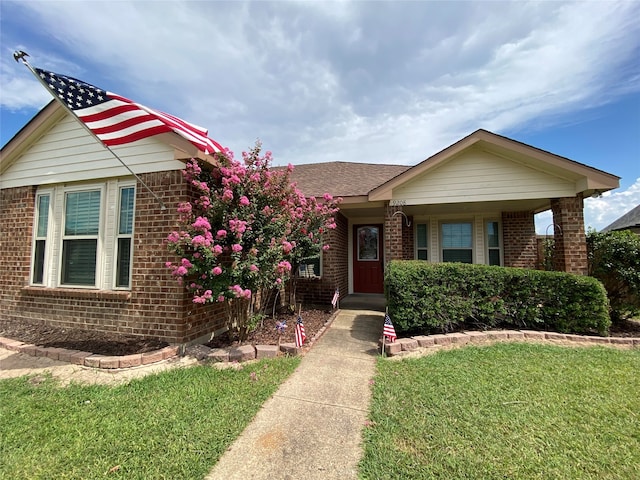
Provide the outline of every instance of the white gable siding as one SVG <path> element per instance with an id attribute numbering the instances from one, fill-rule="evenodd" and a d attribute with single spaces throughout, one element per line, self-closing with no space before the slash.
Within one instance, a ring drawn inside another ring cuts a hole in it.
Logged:
<path id="1" fill-rule="evenodd" d="M 501 157 L 496 156 L 481 150 L 471 150 L 449 160 L 442 165 L 433 168 L 393 190 L 393 199 L 405 200 L 407 205 L 515 200 L 574 196 L 576 192 L 575 182 L 547 174 Z"/>
<path id="2" fill-rule="evenodd" d="M 105 148 L 94 138 L 72 117 L 66 116 L 21 155 L 2 175 L 2 189 L 20 186 L 54 184 L 131 175 L 126 168 Z M 146 173 L 184 168 L 184 163 L 174 159 L 174 149 L 152 137 L 129 144 L 111 148 L 135 173 Z"/>

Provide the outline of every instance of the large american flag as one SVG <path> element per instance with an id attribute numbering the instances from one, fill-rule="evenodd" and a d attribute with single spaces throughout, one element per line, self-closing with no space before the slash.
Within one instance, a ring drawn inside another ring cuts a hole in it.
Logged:
<path id="1" fill-rule="evenodd" d="M 36 68 L 34 68 L 52 93 L 64 102 L 95 135 L 104 145 L 111 146 L 124 144 L 162 133 L 175 132 L 190 142 L 200 150 L 207 154 L 222 151 L 224 147 L 208 137 L 207 130 L 166 113 L 141 105 L 126 98 L 71 77 Z"/>
<path id="2" fill-rule="evenodd" d="M 388 314 L 385 314 L 383 333 L 383 336 L 387 337 L 391 342 L 393 342 L 397 339 L 394 327 Z"/>
<path id="3" fill-rule="evenodd" d="M 306 339 L 305 329 L 303 324 L 302 317 L 298 316 L 295 327 L 295 343 L 297 348 L 301 347 Z"/>

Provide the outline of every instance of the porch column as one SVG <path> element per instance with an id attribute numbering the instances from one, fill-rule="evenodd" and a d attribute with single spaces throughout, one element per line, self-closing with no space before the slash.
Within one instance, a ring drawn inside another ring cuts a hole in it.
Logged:
<path id="1" fill-rule="evenodd" d="M 402 258 L 405 260 L 412 260 L 415 258 L 414 249 L 414 244 L 413 217 L 409 215 L 406 220 L 403 217 L 402 222 L 402 252 L 403 250 Z"/>
<path id="2" fill-rule="evenodd" d="M 578 274 L 586 275 L 588 271 L 587 251 L 583 212 L 583 198 L 581 193 L 574 197 L 566 197 L 551 200 L 551 207 L 553 215 L 554 231 L 554 240 L 555 246 L 553 264 L 555 270 Z"/>
<path id="3" fill-rule="evenodd" d="M 503 240 L 504 252 L 504 265 L 508 267 L 515 267 L 532 269 L 536 269 L 537 251 L 537 242 L 535 229 L 534 214 L 530 211 L 524 211 L 522 212 L 502 212 L 502 219 Z"/>
<path id="4" fill-rule="evenodd" d="M 403 258 L 403 250 L 402 241 L 403 237 L 402 224 L 404 220 L 404 215 L 400 213 L 393 215 L 397 212 L 402 212 L 403 208 L 402 206 L 389 206 L 388 203 L 385 210 L 384 233 L 384 258 L 385 264 L 392 260 Z"/>

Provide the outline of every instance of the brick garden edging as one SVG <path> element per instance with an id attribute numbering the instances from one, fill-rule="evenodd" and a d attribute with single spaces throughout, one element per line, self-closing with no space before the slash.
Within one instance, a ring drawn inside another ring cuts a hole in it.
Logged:
<path id="1" fill-rule="evenodd" d="M 52 347 L 44 347 L 26 343 L 16 340 L 0 337 L 0 348 L 18 352 L 37 357 L 47 357 L 51 359 L 81 366 L 102 369 L 119 369 L 143 366 L 160 362 L 179 355 L 181 351 L 180 346 L 170 346 L 150 352 L 120 356 L 107 356 L 83 351 Z M 195 357 L 199 360 L 207 359 L 219 362 L 242 362 L 255 359 L 270 358 L 276 357 L 280 352 L 294 357 L 307 351 L 325 332 L 336 317 L 339 310 L 336 310 L 318 332 L 303 347 L 298 348 L 292 343 L 281 344 L 279 352 L 277 345 L 246 345 L 221 349 L 211 349 L 203 345 L 197 345 L 184 349 L 184 353 Z"/>
<path id="2" fill-rule="evenodd" d="M 11 339 L 0 337 L 0 347 L 4 348 L 8 350 L 26 354 L 37 357 L 47 357 L 51 359 L 77 365 L 103 369 L 113 369 L 135 367 L 156 363 L 178 355 L 179 350 L 179 346 L 170 346 L 157 350 L 140 354 L 135 354 L 120 356 L 106 356 L 83 351 L 52 347 L 46 347 L 38 346 Z"/>
<path id="3" fill-rule="evenodd" d="M 385 343 L 385 352 L 388 357 L 399 356 L 412 352 L 422 348 L 432 348 L 458 346 L 469 344 L 484 344 L 502 341 L 546 341 L 551 342 L 558 341 L 573 342 L 577 344 L 606 345 L 621 347 L 640 348 L 640 338 L 630 337 L 610 337 L 590 336 L 539 331 L 523 330 L 493 330 L 491 331 L 474 331 L 411 337 L 407 338 L 398 338 L 394 343 Z"/>

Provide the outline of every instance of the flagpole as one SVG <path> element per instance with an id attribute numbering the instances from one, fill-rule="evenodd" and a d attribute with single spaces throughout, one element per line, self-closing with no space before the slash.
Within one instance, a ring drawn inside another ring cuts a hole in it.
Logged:
<path id="1" fill-rule="evenodd" d="M 47 85 L 25 58 L 28 54 L 23 51 L 16 51 L 13 55 L 16 62 L 21 61 L 31 72 L 46 90 L 50 92 L 55 100 L 63 106 L 78 122 L 82 127 L 117 159 L 149 192 L 160 204 L 162 210 L 166 210 L 166 207 L 162 201 L 138 175 L 132 171 L 130 167 L 126 165 L 122 159 L 108 146 L 103 143 L 77 116 L 60 98 L 53 94 Z"/>

